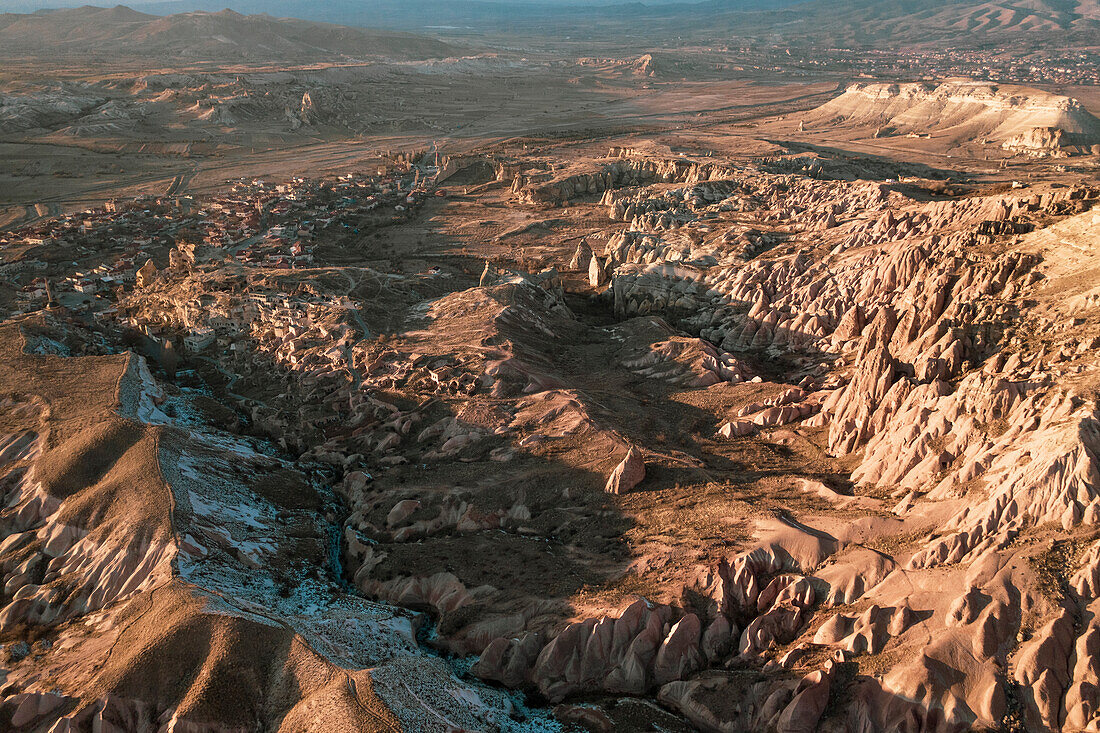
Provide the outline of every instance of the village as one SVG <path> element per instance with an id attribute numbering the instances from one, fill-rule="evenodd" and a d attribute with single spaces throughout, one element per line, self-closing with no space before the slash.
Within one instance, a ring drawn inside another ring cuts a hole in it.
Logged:
<path id="1" fill-rule="evenodd" d="M 188 196 L 144 196 L 128 201 L 110 201 L 99 207 L 49 219 L 0 236 L 0 273 L 11 288 L 8 315 L 38 310 L 45 306 L 63 306 L 78 317 L 104 326 L 136 329 L 156 343 L 196 354 L 220 339 L 225 347 L 236 337 L 254 330 L 281 339 L 321 321 L 318 308 L 348 308 L 348 303 L 330 303 L 315 294 L 306 299 L 250 287 L 230 304 L 206 295 L 191 302 L 168 298 L 160 309 L 126 307 L 135 295 L 152 293 L 161 284 L 186 277 L 243 280 L 248 272 L 292 271 L 312 267 L 317 238 L 350 234 L 406 218 L 432 193 L 439 166 L 427 164 L 430 156 L 398 156 L 394 165 L 378 169 L 374 174 L 350 173 L 331 179 L 298 177 L 279 184 L 257 179 L 230 182 L 224 193 L 203 200 Z"/>
<path id="2" fill-rule="evenodd" d="M 815 57 L 809 64 L 837 68 L 845 68 L 852 73 L 869 78 L 931 80 L 957 77 L 980 81 L 1022 84 L 1100 85 L 1100 70 L 1095 52 L 1075 49 L 1037 53 L 1001 47 L 991 49 L 945 49 L 933 51 L 898 51 L 831 49 Z"/>
<path id="3" fill-rule="evenodd" d="M 714 69 L 722 72 L 747 71 L 780 75 L 786 78 L 819 78 L 824 74 L 846 79 L 859 78 L 914 81 L 958 78 L 1009 84 L 1100 85 L 1100 69 L 1095 51 L 1079 49 L 1033 51 L 1003 46 L 978 49 L 958 48 L 926 50 L 867 48 L 856 45 L 841 47 L 800 47 L 781 44 L 757 46 L 717 46 L 706 49 L 718 59 Z"/>

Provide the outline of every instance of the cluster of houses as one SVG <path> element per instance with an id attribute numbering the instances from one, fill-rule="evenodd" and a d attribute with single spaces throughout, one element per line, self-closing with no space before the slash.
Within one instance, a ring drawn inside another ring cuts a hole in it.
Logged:
<path id="1" fill-rule="evenodd" d="M 353 173 L 330 179 L 295 178 L 277 184 L 261 180 L 237 180 L 222 194 L 199 200 L 189 196 L 145 196 L 126 201 L 110 201 L 100 207 L 44 220 L 14 231 L 0 234 L 0 275 L 16 288 L 16 308 L 24 311 L 35 310 L 55 300 L 76 310 L 101 310 L 108 307 L 121 287 L 139 284 L 138 269 L 152 259 L 173 269 L 218 268 L 231 261 L 246 267 L 285 269 L 312 267 L 314 260 L 314 245 L 328 231 L 352 232 L 384 217 L 399 217 L 428 198 L 438 167 L 403 164 L 378 170 L 375 174 Z"/>
<path id="2" fill-rule="evenodd" d="M 936 50 L 905 50 L 866 48 L 793 48 L 782 45 L 714 49 L 731 55 L 730 60 L 716 64 L 717 69 L 779 73 L 789 77 L 815 77 L 826 71 L 849 76 L 889 80 L 940 80 L 953 77 L 964 77 L 979 81 L 1033 85 L 1037 84 L 1100 85 L 1100 56 L 1092 49 L 1056 48 L 1045 49 L 998 47 L 980 49 L 960 48 Z"/>
<path id="3" fill-rule="evenodd" d="M 348 395 L 355 391 L 357 382 L 352 346 L 367 335 L 355 304 L 348 296 L 322 294 L 276 282 L 251 282 L 243 289 L 244 275 L 211 275 L 201 280 L 163 280 L 153 287 L 131 291 L 118 304 L 114 322 L 144 334 L 156 350 L 171 348 L 188 356 L 212 361 L 222 373 L 234 375 L 235 389 L 286 392 L 309 390 L 311 386 L 324 382 L 336 393 Z M 302 421 L 301 429 L 314 429 L 319 420 Z M 283 408 L 272 406 L 275 415 Z"/>
<path id="4" fill-rule="evenodd" d="M 965 77 L 980 81 L 1033 85 L 1038 83 L 1055 84 L 1100 85 L 1100 58 L 1094 52 L 1077 50 L 1052 50 L 1046 54 L 1024 53 L 1009 49 L 976 50 L 954 49 L 935 51 L 890 51 L 872 50 L 859 52 L 841 48 L 833 65 L 846 67 L 853 72 L 876 78 L 905 78 L 938 80 L 951 77 Z"/>

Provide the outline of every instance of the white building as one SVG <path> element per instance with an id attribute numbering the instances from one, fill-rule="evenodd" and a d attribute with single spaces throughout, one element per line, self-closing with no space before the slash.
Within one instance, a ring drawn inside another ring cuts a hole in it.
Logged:
<path id="1" fill-rule="evenodd" d="M 184 344 L 188 351 L 192 352 L 196 352 L 200 351 L 213 343 L 215 339 L 215 333 L 213 329 L 205 327 L 200 327 L 195 329 L 188 335 L 184 337 Z"/>

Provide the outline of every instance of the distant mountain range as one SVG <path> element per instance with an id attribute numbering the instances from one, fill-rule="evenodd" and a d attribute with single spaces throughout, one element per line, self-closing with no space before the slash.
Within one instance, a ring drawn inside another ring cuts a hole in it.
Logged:
<path id="1" fill-rule="evenodd" d="M 200 33 L 205 23 L 212 35 L 227 35 L 218 23 L 233 31 L 243 16 L 218 12 L 228 3 L 237 13 L 260 14 L 365 28 L 413 31 L 455 31 L 557 35 L 611 41 L 645 37 L 650 44 L 662 38 L 702 41 L 750 39 L 791 44 L 885 46 L 949 42 L 960 47 L 1042 38 L 1048 47 L 1100 46 L 1100 0 L 778 0 L 706 0 L 702 3 L 661 0 L 638 2 L 555 0 L 314 0 L 169 0 L 139 4 L 144 14 L 121 6 L 97 12 L 89 7 L 48 13 L 49 21 L 4 20 L 18 30 L 8 37 L 22 49 L 39 42 L 33 34 L 22 35 L 22 28 L 44 28 L 46 44 L 59 34 L 49 26 L 68 26 L 82 14 L 91 19 L 92 29 L 72 27 L 77 39 L 92 39 L 101 20 L 117 17 L 125 28 L 150 23 L 148 14 L 171 15 L 176 21 L 141 32 L 170 39 L 173 33 Z M 263 35 L 277 47 L 290 42 L 352 50 L 364 40 L 353 31 L 308 29 L 271 18 L 248 23 L 265 27 L 248 30 Z M 0 9 L 31 7 L 46 0 L 0 0 Z M 378 36 L 384 55 L 400 50 Z M 418 47 L 410 52 L 415 56 L 435 53 L 431 48 Z M 103 28 L 109 39 L 120 29 Z M 211 14 L 194 16 L 190 11 L 204 11 Z"/>
<path id="2" fill-rule="evenodd" d="M 811 39 L 818 37 L 839 43 L 867 45 L 916 44 L 950 41 L 963 45 L 979 45 L 985 42 L 1020 42 L 1029 37 L 1044 36 L 1058 45 L 1076 43 L 1095 47 L 1100 44 L 1100 0 L 1010 0 L 1006 1 L 952 0 L 815 0 L 775 12 L 756 28 L 762 31 L 771 28 L 791 38 Z"/>
<path id="3" fill-rule="evenodd" d="M 695 0 L 598 0 L 592 3 L 581 0 L 326 0 L 320 3 L 309 0 L 155 0 L 141 5 L 143 12 L 170 14 L 196 10 L 215 11 L 223 9 L 227 3 L 236 11 L 247 14 L 267 14 L 364 27 L 391 28 L 410 30 L 445 27 L 490 31 L 528 31 L 546 29 L 546 22 L 554 28 L 582 30 L 591 21 L 629 22 L 635 19 L 656 18 L 696 17 L 700 13 L 737 13 L 770 11 L 794 5 L 803 0 L 715 0 L 701 4 Z M 30 0 L 0 0 L 0 9 L 4 2 L 26 2 Z"/>
<path id="4" fill-rule="evenodd" d="M 242 15 L 229 9 L 214 13 L 195 12 L 161 16 L 143 13 L 124 6 L 105 8 L 86 7 L 29 14 L 0 14 L 0 57 L 80 57 L 110 55 L 143 57 L 171 61 L 208 61 L 212 62 L 289 59 L 299 63 L 336 57 L 411 60 L 448 57 L 458 52 L 450 45 L 430 38 L 391 30 L 370 30 L 288 18 L 276 18 L 266 15 Z"/>

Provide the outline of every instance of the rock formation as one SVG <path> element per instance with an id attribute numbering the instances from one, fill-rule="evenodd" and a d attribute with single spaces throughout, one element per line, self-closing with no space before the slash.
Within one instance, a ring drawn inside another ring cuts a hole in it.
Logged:
<path id="1" fill-rule="evenodd" d="M 630 492 L 645 479 L 645 466 L 644 461 L 636 447 L 631 446 L 622 460 L 615 468 L 609 477 L 605 487 L 605 491 L 612 494 L 621 494 Z"/>
<path id="2" fill-rule="evenodd" d="M 841 95 L 811 113 L 806 120 L 811 129 L 820 124 L 871 125 L 895 135 L 927 134 L 961 143 L 966 140 L 981 138 L 1018 152 L 1029 151 L 1041 154 L 1063 154 L 1072 146 L 1087 148 L 1100 141 L 1100 120 L 1085 110 L 1077 100 L 1023 88 L 977 82 L 950 81 L 937 85 L 925 83 L 907 84 L 864 83 L 851 86 Z"/>

